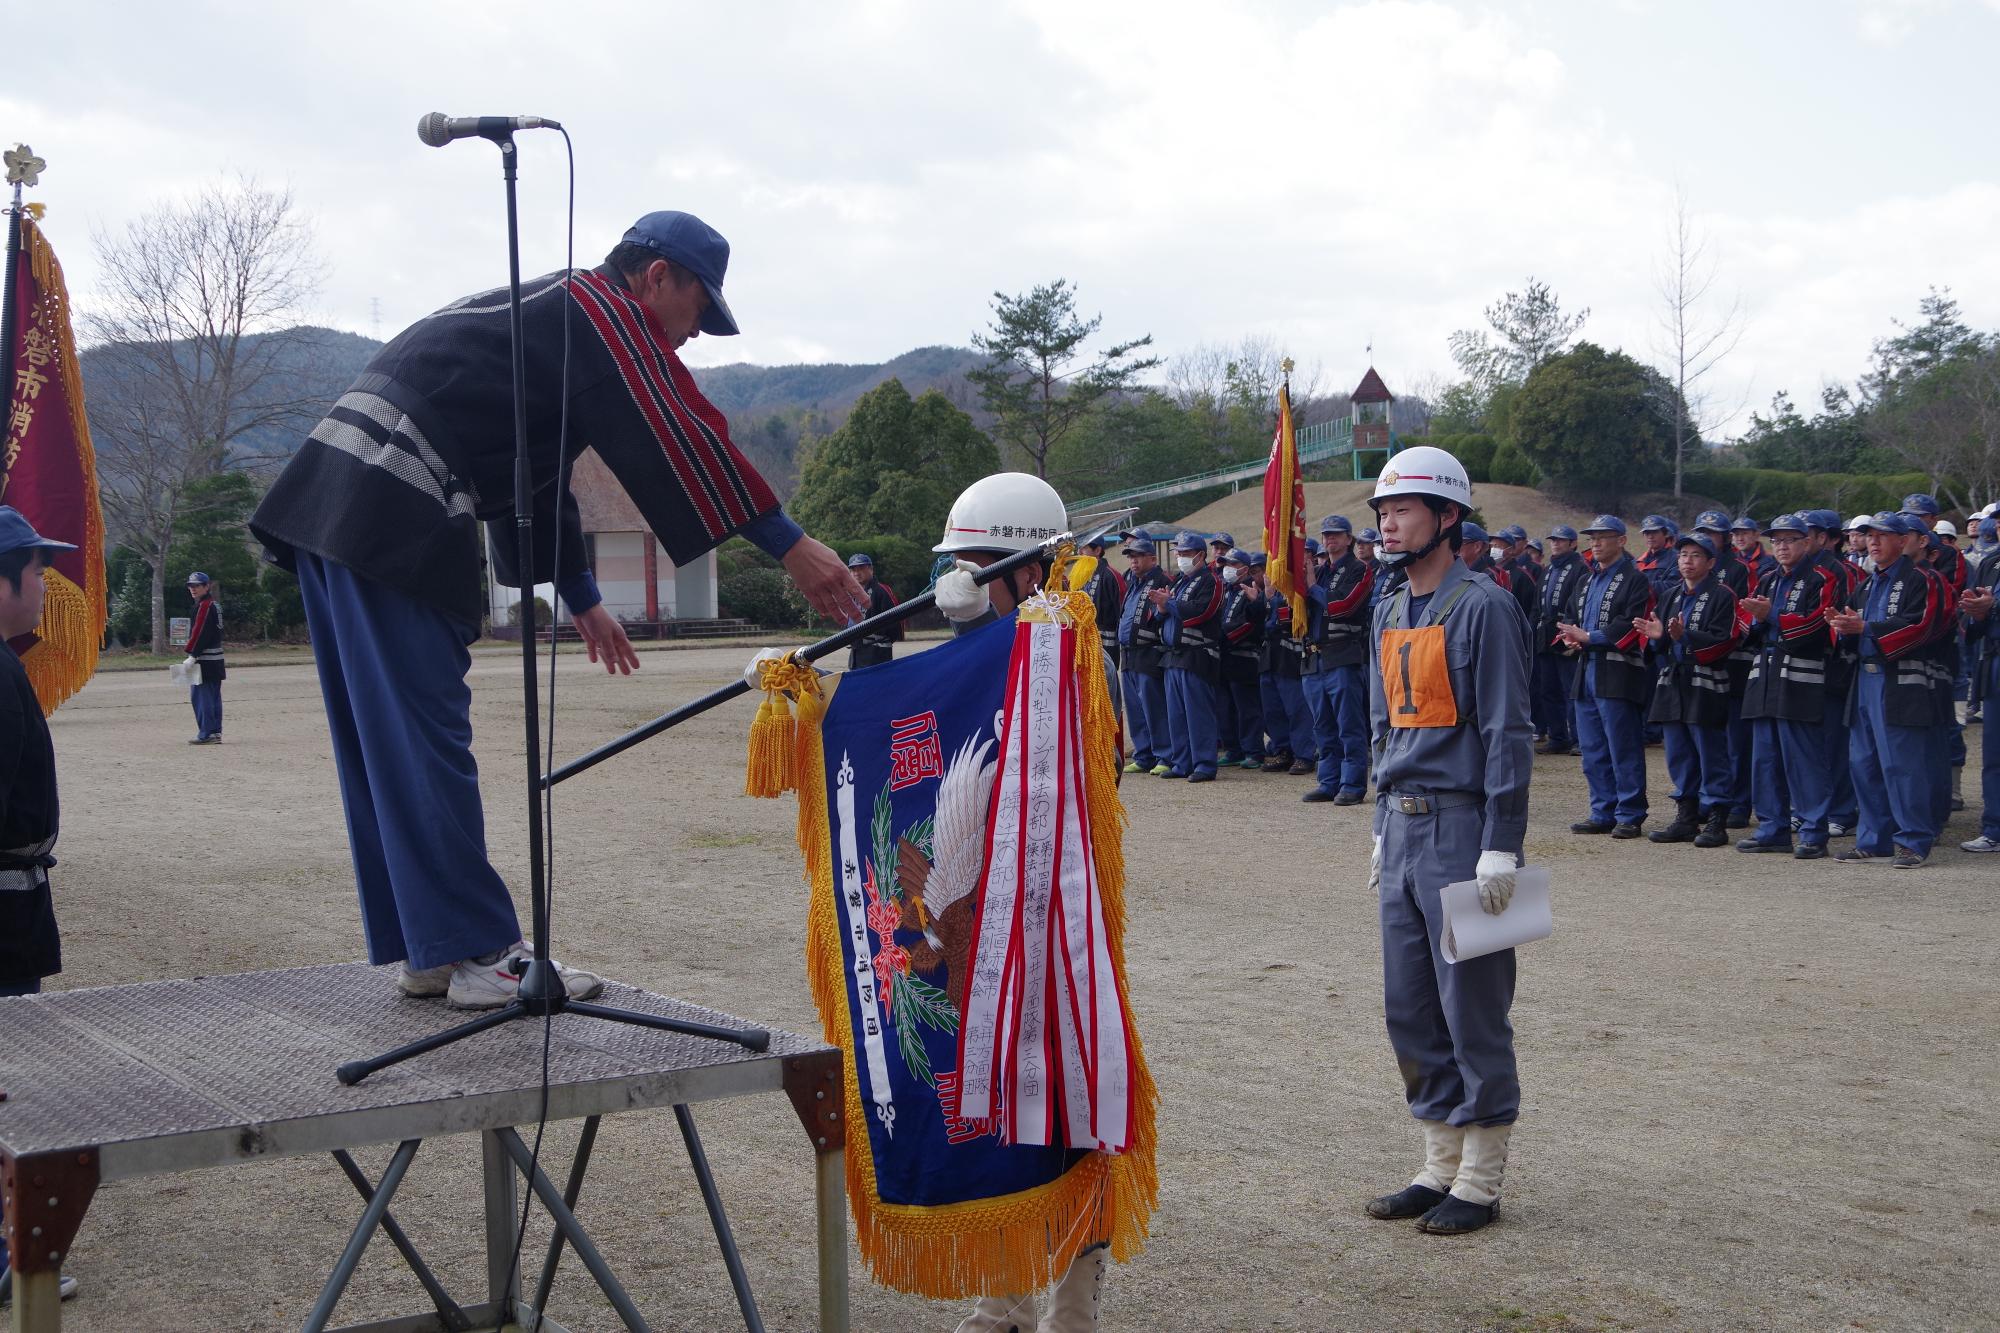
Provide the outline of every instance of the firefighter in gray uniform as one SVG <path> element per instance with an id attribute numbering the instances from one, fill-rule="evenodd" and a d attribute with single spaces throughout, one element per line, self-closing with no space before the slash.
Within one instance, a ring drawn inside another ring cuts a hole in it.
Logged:
<path id="1" fill-rule="evenodd" d="M 1496 1218 L 1509 1141 L 1521 1102 L 1509 1012 L 1516 982 L 1512 949 L 1448 964 L 1441 955 L 1442 887 L 1475 880 L 1482 909 L 1499 915 L 1511 901 L 1525 833 L 1532 762 L 1528 657 L 1518 609 L 1509 593 L 1467 569 L 1455 552 L 1472 498 L 1465 470 L 1447 451 L 1420 445 L 1396 454 L 1380 474 L 1372 501 L 1383 537 L 1382 558 L 1407 571 L 1407 581 L 1378 605 L 1373 620 L 1368 690 L 1378 789 L 1370 888 L 1379 891 L 1387 1028 L 1405 1083 L 1406 1101 L 1425 1132 L 1425 1165 L 1408 1187 L 1369 1202 L 1368 1213 L 1380 1219 L 1418 1218 L 1421 1230 L 1455 1235 L 1484 1227 Z"/>

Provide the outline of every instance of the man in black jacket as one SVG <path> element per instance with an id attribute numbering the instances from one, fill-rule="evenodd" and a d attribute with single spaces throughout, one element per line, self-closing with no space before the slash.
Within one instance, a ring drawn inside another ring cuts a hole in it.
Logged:
<path id="1" fill-rule="evenodd" d="M 1645 638 L 1634 623 L 1651 615 L 1655 603 L 1650 583 L 1626 551 L 1626 524 L 1615 515 L 1601 515 L 1583 533 L 1592 539 L 1593 565 L 1572 606 L 1576 621 L 1558 621 L 1558 634 L 1584 656 L 1574 684 L 1575 718 L 1590 798 L 1589 816 L 1571 825 L 1574 833 L 1638 838 L 1647 810 L 1642 710 L 1647 670 L 1643 650 Z"/>
<path id="2" fill-rule="evenodd" d="M 219 744 L 222 739 L 222 709 L 220 687 L 226 675 L 221 614 L 210 577 L 205 572 L 195 571 L 188 576 L 187 591 L 194 604 L 189 636 L 186 644 L 187 662 L 198 668 L 201 677 L 190 685 L 190 700 L 197 724 L 197 735 L 188 742 L 196 745 Z"/>
<path id="3" fill-rule="evenodd" d="M 1701 848 L 1721 847 L 1728 841 L 1725 829 L 1732 780 L 1726 729 L 1730 715 L 1726 658 L 1740 641 L 1735 596 L 1713 575 L 1719 558 L 1725 558 L 1706 533 L 1683 534 L 1676 543 L 1679 580 L 1654 613 L 1634 623 L 1650 639 L 1659 668 L 1648 719 L 1662 725 L 1677 814 L 1668 826 L 1649 835 L 1656 843 L 1691 842 Z"/>
<path id="4" fill-rule="evenodd" d="M 1130 570 L 1118 625 L 1119 667 L 1126 721 L 1126 736 L 1131 755 L 1124 772 L 1163 775 L 1171 770 L 1160 632 L 1163 617 L 1150 599 L 1153 590 L 1169 588 L 1170 582 L 1158 566 L 1155 544 L 1144 536 L 1133 535 L 1122 548 Z"/>
<path id="5" fill-rule="evenodd" d="M 1544 738 L 1537 752 L 1562 755 L 1575 753 L 1572 694 L 1579 656 L 1560 637 L 1558 622 L 1574 619 L 1577 613 L 1572 607 L 1585 572 L 1577 551 L 1577 530 L 1567 525 L 1555 525 L 1545 539 L 1549 561 L 1538 590 L 1539 601 L 1532 644 L 1532 696 L 1536 729 Z"/>
<path id="6" fill-rule="evenodd" d="M 892 609 L 898 602 L 893 590 L 875 576 L 872 557 L 865 553 L 857 553 L 849 558 L 847 565 L 869 599 L 864 616 L 871 618 Z M 866 637 L 851 648 L 848 666 L 850 670 L 893 661 L 895 644 L 904 638 L 904 623 L 897 622 Z"/>

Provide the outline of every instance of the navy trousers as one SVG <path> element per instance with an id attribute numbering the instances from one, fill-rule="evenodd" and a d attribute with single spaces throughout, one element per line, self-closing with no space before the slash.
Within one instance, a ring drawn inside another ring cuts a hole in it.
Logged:
<path id="1" fill-rule="evenodd" d="M 1266 752 L 1287 755 L 1296 760 L 1313 762 L 1317 753 L 1312 716 L 1300 678 L 1273 673 L 1262 677 L 1267 720 L 1266 727 L 1271 739 Z"/>
<path id="2" fill-rule="evenodd" d="M 1531 696 L 1535 729 L 1558 747 L 1575 743 L 1571 697 L 1577 663 L 1575 658 L 1558 654 L 1541 654 L 1532 659 Z"/>
<path id="3" fill-rule="evenodd" d="M 1143 768 L 1151 768 L 1167 760 L 1166 709 L 1165 687 L 1162 675 L 1126 670 L 1120 672 L 1125 709 L 1127 737 L 1133 760 Z"/>
<path id="4" fill-rule="evenodd" d="M 1733 781 L 1727 737 L 1724 727 L 1695 725 L 1682 722 L 1665 722 L 1661 724 L 1667 765 L 1674 789 L 1671 794 L 1676 800 L 1696 798 L 1704 810 L 1728 807 Z"/>
<path id="5" fill-rule="evenodd" d="M 1589 693 L 1575 701 L 1575 720 L 1583 767 L 1590 796 L 1590 818 L 1597 822 L 1638 823 L 1647 815 L 1644 727 L 1638 702 L 1615 699 L 1600 699 Z"/>
<path id="6" fill-rule="evenodd" d="M 1317 784 L 1323 790 L 1360 792 L 1366 790 L 1368 769 L 1368 711 L 1365 696 L 1366 671 L 1357 664 L 1327 668 L 1301 677 L 1308 704 L 1312 711 L 1317 752 Z"/>
<path id="7" fill-rule="evenodd" d="M 1729 699 L 1729 718 L 1726 735 L 1728 768 L 1727 803 L 1728 813 L 1746 818 L 1753 809 L 1752 780 L 1754 761 L 1752 727 L 1742 716 L 1742 701 L 1739 695 Z"/>
<path id="8" fill-rule="evenodd" d="M 1264 756 L 1264 727 L 1262 698 L 1256 681 L 1229 682 L 1223 681 L 1216 685 L 1219 736 L 1225 755 L 1233 761 L 1249 758 L 1261 762 Z"/>
<path id="9" fill-rule="evenodd" d="M 512 897 L 487 858 L 465 674 L 476 629 L 340 565 L 299 551 L 297 561 L 302 598 L 327 711 L 370 960 L 376 964 L 407 960 L 416 968 L 435 967 L 503 949 L 522 939 Z"/>
<path id="10" fill-rule="evenodd" d="M 197 735 L 203 738 L 222 735 L 222 720 L 221 681 L 198 683 L 190 686 L 190 701 L 197 725 Z"/>
<path id="11" fill-rule="evenodd" d="M 1515 989 L 1516 957 L 1511 949 L 1452 964 L 1444 961 L 1439 946 L 1444 920 L 1439 893 L 1444 885 L 1472 879 L 1481 848 L 1483 807 L 1468 804 L 1414 817 L 1386 807 L 1379 815 L 1383 849 L 1380 901 L 1386 1026 L 1404 1081 L 1406 1099 L 1415 1118 L 1458 1126 L 1511 1124 L 1519 1117 L 1520 1092 L 1509 1012 Z"/>
<path id="12" fill-rule="evenodd" d="M 1883 707 L 1885 675 L 1864 670 L 1856 678 L 1855 716 L 1850 734 L 1850 754 L 1859 809 L 1856 849 L 1883 856 L 1891 854 L 1896 845 L 1927 856 L 1939 831 L 1933 822 L 1935 796 L 1932 776 L 1926 769 L 1936 753 L 1935 728 L 1900 726 L 1887 722 Z"/>
<path id="13" fill-rule="evenodd" d="M 1758 822 L 1755 840 L 1766 845 L 1788 845 L 1796 831 L 1798 843 L 1807 846 L 1824 846 L 1828 838 L 1828 815 L 1833 785 L 1825 763 L 1824 725 L 1761 717 L 1752 721 L 1754 762 L 1753 806 Z"/>
<path id="14" fill-rule="evenodd" d="M 1215 686 L 1193 671 L 1168 666 L 1164 671 L 1169 749 L 1167 762 L 1175 775 L 1186 776 L 1199 772 L 1216 773 L 1217 735 L 1214 699 Z"/>
<path id="15" fill-rule="evenodd" d="M 1828 825 L 1839 825 L 1851 832 L 1858 827 L 1859 818 L 1851 756 L 1850 726 L 1846 718 L 1847 700 L 1829 698 L 1826 703 L 1828 719 L 1821 728 L 1825 750 L 1824 770 L 1829 777 Z"/>

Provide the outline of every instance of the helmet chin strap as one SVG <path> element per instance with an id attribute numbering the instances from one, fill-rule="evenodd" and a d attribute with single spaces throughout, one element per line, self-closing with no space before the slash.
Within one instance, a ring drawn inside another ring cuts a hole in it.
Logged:
<path id="1" fill-rule="evenodd" d="M 1446 541 L 1454 531 L 1458 531 L 1464 520 L 1463 511 L 1451 525 L 1444 525 L 1439 515 L 1439 529 L 1430 541 L 1414 552 L 1378 550 L 1378 558 L 1393 568 L 1424 559 Z"/>

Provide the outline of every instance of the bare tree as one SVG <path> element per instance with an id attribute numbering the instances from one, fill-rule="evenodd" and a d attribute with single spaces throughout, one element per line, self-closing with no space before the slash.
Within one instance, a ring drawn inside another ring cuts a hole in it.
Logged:
<path id="1" fill-rule="evenodd" d="M 185 517 L 189 485 L 230 465 L 232 444 L 258 428 L 302 420 L 319 404 L 303 388 L 302 363 L 310 362 L 321 334 L 297 323 L 322 276 L 309 224 L 297 214 L 290 191 L 265 190 L 248 178 L 160 207 L 130 223 L 122 234 L 99 233 L 93 238 L 104 275 L 98 308 L 85 322 L 92 348 L 88 405 L 104 504 L 115 538 L 138 552 L 151 568 L 152 650 L 166 652 L 165 580 L 169 550 Z"/>
<path id="2" fill-rule="evenodd" d="M 1668 229 L 1668 248 L 1656 271 L 1656 289 L 1661 301 L 1659 320 L 1668 375 L 1678 392 L 1674 401 L 1674 496 L 1681 498 L 1686 453 L 1690 445 L 1719 429 L 1741 409 L 1717 413 L 1702 381 L 1739 343 L 1745 326 L 1739 299 L 1732 297 L 1725 308 L 1712 298 L 1718 264 L 1705 237 L 1698 232 L 1690 216 L 1686 193 L 1677 187 L 1674 212 Z"/>
<path id="3" fill-rule="evenodd" d="M 1417 435 L 1428 435 L 1436 408 L 1451 384 L 1449 377 L 1433 370 L 1411 380 L 1406 391 L 1394 403 L 1394 417 L 1407 433 Z"/>

